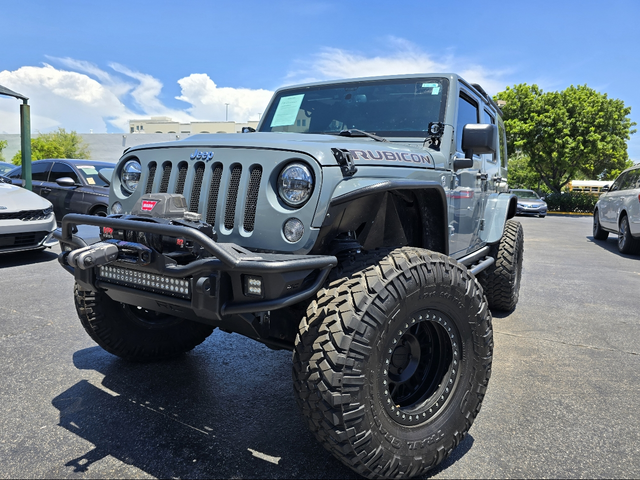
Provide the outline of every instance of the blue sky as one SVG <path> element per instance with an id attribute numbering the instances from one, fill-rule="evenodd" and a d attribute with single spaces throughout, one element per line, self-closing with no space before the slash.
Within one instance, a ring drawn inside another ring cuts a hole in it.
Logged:
<path id="1" fill-rule="evenodd" d="M 129 119 L 165 115 L 180 120 L 225 120 L 225 103 L 229 103 L 229 120 L 243 121 L 257 119 L 275 88 L 304 81 L 384 74 L 453 71 L 482 84 L 491 95 L 516 83 L 536 83 L 545 90 L 561 90 L 571 85 L 585 84 L 632 107 L 631 119 L 640 124 L 639 0 L 582 1 L 540 0 L 533 2 L 501 1 L 324 1 L 312 2 L 283 0 L 230 2 L 202 1 L 27 1 L 0 0 L 1 30 L 0 83 L 30 97 L 33 130 L 44 132 L 61 127 L 82 132 L 124 132 Z M 0 133 L 18 133 L 17 100 L 0 98 Z M 629 147 L 630 158 L 640 163 L 640 134 L 633 135 Z"/>

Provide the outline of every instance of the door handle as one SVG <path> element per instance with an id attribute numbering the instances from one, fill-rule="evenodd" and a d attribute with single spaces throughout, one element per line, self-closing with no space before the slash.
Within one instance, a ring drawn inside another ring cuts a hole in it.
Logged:
<path id="1" fill-rule="evenodd" d="M 41 191 L 43 193 L 50 193 L 52 190 L 49 188 L 42 188 Z"/>

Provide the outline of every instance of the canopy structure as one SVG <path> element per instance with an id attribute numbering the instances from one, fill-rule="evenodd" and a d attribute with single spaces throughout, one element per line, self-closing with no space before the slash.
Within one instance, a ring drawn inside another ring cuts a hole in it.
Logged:
<path id="1" fill-rule="evenodd" d="M 25 96 L 0 85 L 0 95 L 8 96 L 16 98 L 23 102 L 20 106 L 21 140 L 22 166 L 22 177 L 25 183 L 25 188 L 32 190 L 31 159 L 31 139 L 30 116 L 30 107 L 28 104 L 28 97 Z"/>

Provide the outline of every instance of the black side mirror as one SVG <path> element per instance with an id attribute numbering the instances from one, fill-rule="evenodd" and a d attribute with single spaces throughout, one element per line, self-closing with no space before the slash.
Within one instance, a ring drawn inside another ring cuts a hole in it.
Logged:
<path id="1" fill-rule="evenodd" d="M 610 186 L 608 185 L 606 185 L 602 187 L 602 192 L 605 193 L 603 192 L 608 192 L 610 188 Z"/>
<path id="2" fill-rule="evenodd" d="M 492 154 L 496 152 L 497 148 L 497 129 L 496 125 L 490 124 L 468 124 L 464 126 L 462 137 L 462 149 L 466 158 L 472 158 L 474 154 Z"/>
<path id="3" fill-rule="evenodd" d="M 453 170 L 456 171 L 460 169 L 467 168 L 472 168 L 473 166 L 473 159 L 471 158 L 456 158 L 458 159 L 454 159 L 453 166 Z"/>
<path id="4" fill-rule="evenodd" d="M 99 178 L 103 180 L 108 185 L 110 185 L 112 176 L 115 169 L 113 168 L 104 168 L 100 170 L 99 169 L 98 174 Z"/>
<path id="5" fill-rule="evenodd" d="M 56 180 L 56 182 L 59 186 L 66 187 L 72 187 L 76 186 L 76 182 L 70 177 L 61 177 Z"/>

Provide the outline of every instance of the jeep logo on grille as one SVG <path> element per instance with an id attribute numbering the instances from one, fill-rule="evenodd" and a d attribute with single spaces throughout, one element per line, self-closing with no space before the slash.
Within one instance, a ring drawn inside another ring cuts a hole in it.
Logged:
<path id="1" fill-rule="evenodd" d="M 213 159 L 214 153 L 213 151 L 207 152 L 201 152 L 196 149 L 194 153 L 191 154 L 190 158 L 193 160 L 202 160 L 209 161 Z"/>

